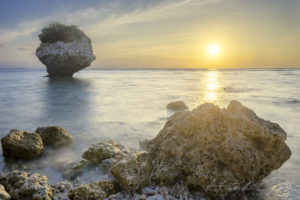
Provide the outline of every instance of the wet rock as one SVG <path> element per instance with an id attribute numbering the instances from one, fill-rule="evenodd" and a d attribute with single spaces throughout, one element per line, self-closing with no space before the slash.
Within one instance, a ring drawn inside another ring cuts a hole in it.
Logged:
<path id="1" fill-rule="evenodd" d="M 114 181 L 104 180 L 105 181 L 100 181 L 96 183 L 84 184 L 76 188 L 71 190 L 68 195 L 68 197 L 72 200 L 102 200 L 106 198 L 110 195 L 117 192 L 118 188 L 118 187 Z"/>
<path id="2" fill-rule="evenodd" d="M 52 186 L 52 191 L 53 195 L 52 200 L 66 200 L 68 199 L 68 195 L 69 191 L 73 188 L 73 184 L 71 182 L 67 181 L 64 181 L 60 182 Z"/>
<path id="3" fill-rule="evenodd" d="M 2 184 L 10 195 L 12 200 L 51 200 L 52 193 L 51 188 L 48 186 L 47 177 L 39 174 L 33 174 L 25 172 L 19 171 L 13 171 L 6 173 L 2 173 L 0 177 L 0 184 Z"/>
<path id="4" fill-rule="evenodd" d="M 142 194 L 144 194 L 148 196 L 152 196 L 156 194 L 158 192 L 156 190 L 149 187 L 144 188 L 142 190 Z"/>
<path id="5" fill-rule="evenodd" d="M 93 145 L 87 150 L 83 153 L 82 157 L 93 164 L 98 164 L 102 162 L 103 160 L 112 158 L 117 160 L 125 157 L 125 156 L 129 151 L 123 145 L 115 143 L 114 141 L 109 141 L 105 142 L 101 142 Z"/>
<path id="6" fill-rule="evenodd" d="M 35 158 L 36 157 L 40 156 L 43 152 L 43 145 L 42 138 L 38 134 L 20 130 L 19 130 L 14 129 L 9 132 L 10 133 L 1 139 L 1 140 L 3 155 L 6 158 L 27 159 Z"/>
<path id="7" fill-rule="evenodd" d="M 39 134 L 42 137 L 43 143 L 46 146 L 50 146 L 56 148 L 58 148 L 72 143 L 72 137 L 66 130 L 61 127 L 57 126 L 49 126 L 47 127 L 38 127 L 35 132 Z"/>
<path id="8" fill-rule="evenodd" d="M 190 187 L 201 188 L 208 194 L 214 196 L 223 196 L 231 192 L 244 189 L 248 186 L 259 182 L 274 170 L 279 168 L 291 155 L 289 147 L 285 144 L 286 134 L 282 128 L 277 124 L 261 119 L 251 110 L 245 107 L 240 103 L 236 101 L 231 101 L 227 108 L 222 109 L 212 104 L 207 103 L 202 105 L 191 111 L 177 112 L 167 121 L 164 127 L 154 139 L 143 143 L 149 153 L 149 158 L 152 162 L 152 181 L 166 185 L 173 185 L 180 180 Z"/>
<path id="9" fill-rule="evenodd" d="M 78 180 L 81 175 L 83 174 L 83 170 L 75 170 L 71 168 L 66 170 L 65 170 L 62 175 L 64 179 L 70 181 L 74 181 Z"/>
<path id="10" fill-rule="evenodd" d="M 9 200 L 10 199 L 10 195 L 6 192 L 4 186 L 0 184 L 0 200 Z"/>
<path id="11" fill-rule="evenodd" d="M 167 105 L 167 109 L 175 111 L 185 110 L 188 109 L 188 108 L 184 102 L 182 101 L 174 101 L 176 102 L 171 102 Z"/>
<path id="12" fill-rule="evenodd" d="M 147 198 L 147 200 L 163 200 L 167 198 L 162 198 L 164 197 L 158 194 L 155 195 Z"/>
<path id="13" fill-rule="evenodd" d="M 149 163 L 147 159 L 147 153 L 145 152 L 130 152 L 127 156 L 113 164 L 110 171 L 113 176 L 119 181 L 121 186 L 123 190 L 133 192 L 144 187 L 148 185 L 150 180 L 151 168 Z"/>
<path id="14" fill-rule="evenodd" d="M 108 172 L 111 168 L 112 166 L 117 160 L 113 158 L 108 158 L 110 159 L 106 159 L 101 162 L 100 166 L 103 171 Z"/>

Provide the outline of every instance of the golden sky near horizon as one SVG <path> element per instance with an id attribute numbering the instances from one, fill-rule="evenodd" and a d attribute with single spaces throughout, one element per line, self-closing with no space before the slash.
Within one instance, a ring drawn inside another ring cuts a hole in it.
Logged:
<path id="1" fill-rule="evenodd" d="M 67 24 L 76 24 L 90 36 L 93 42 L 93 47 L 97 60 L 93 62 L 92 67 L 123 67 L 166 68 L 171 67 L 196 68 L 269 67 L 300 67 L 299 51 L 300 41 L 300 1 L 294 0 L 255 0 L 251 1 L 243 0 L 190 0 L 120 1 L 102 1 L 98 3 L 94 1 L 86 1 L 86 5 L 76 4 L 71 9 L 61 1 L 59 5 L 52 3 L 48 12 L 26 13 L 17 17 L 18 11 L 9 18 L 7 13 L 5 22 L 1 21 L 0 28 L 0 67 L 38 67 L 42 66 L 34 54 L 36 48 L 39 44 L 37 36 L 42 28 L 52 21 L 60 21 Z M 6 11 L 10 5 L 8 0 L 7 5 L 3 6 L 0 11 Z M 25 5 L 34 10 L 36 5 Z"/>

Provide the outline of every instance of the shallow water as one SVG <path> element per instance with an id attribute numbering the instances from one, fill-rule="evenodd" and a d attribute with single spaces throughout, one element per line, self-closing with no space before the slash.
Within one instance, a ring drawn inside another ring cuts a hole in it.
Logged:
<path id="1" fill-rule="evenodd" d="M 163 126 L 166 120 L 172 113 L 165 108 L 170 101 L 183 100 L 191 109 L 205 102 L 213 102 L 223 107 L 227 105 L 229 101 L 235 99 L 240 101 L 246 106 L 252 109 L 262 118 L 279 123 L 288 135 L 287 143 L 292 151 L 292 157 L 278 170 L 265 179 L 267 189 L 261 192 L 261 199 L 297 199 L 300 195 L 300 87 L 300 69 L 259 70 L 245 69 L 211 71 L 207 70 L 104 70 L 89 69 L 79 72 L 72 78 L 45 78 L 45 70 L 30 70 L 0 69 L 0 137 L 4 136 L 13 128 L 33 131 L 39 126 L 60 125 L 73 135 L 74 144 L 69 147 L 49 152 L 41 159 L 36 160 L 25 165 L 28 171 L 34 171 L 46 175 L 51 183 L 62 180 L 61 173 L 51 166 L 57 161 L 79 160 L 82 152 L 92 144 L 105 139 L 113 139 L 129 147 L 138 148 L 139 141 L 146 139 L 153 138 Z M 88 182 L 99 179 L 101 173 L 91 172 L 83 178 L 82 182 Z M 8 167 L 1 158 L 0 165 L 2 169 Z"/>

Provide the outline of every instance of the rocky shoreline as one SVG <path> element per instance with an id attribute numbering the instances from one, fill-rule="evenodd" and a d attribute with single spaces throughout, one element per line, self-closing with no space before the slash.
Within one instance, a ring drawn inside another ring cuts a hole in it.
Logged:
<path id="1" fill-rule="evenodd" d="M 142 151 L 129 149 L 124 146 L 113 141 L 104 141 L 96 143 L 83 152 L 81 162 L 65 163 L 61 170 L 65 181 L 52 185 L 48 184 L 47 177 L 40 174 L 14 170 L 1 171 L 0 176 L 0 199 L 39 200 L 92 200 L 107 199 L 111 200 L 130 199 L 145 200 L 174 199 L 208 199 L 233 198 L 240 199 L 242 194 L 255 195 L 255 187 L 274 170 L 278 169 L 292 155 L 289 147 L 285 144 L 286 134 L 279 125 L 260 118 L 251 110 L 236 101 L 231 101 L 227 108 L 220 108 L 212 104 L 206 103 L 190 111 L 185 108 L 175 113 L 168 120 L 163 128 L 153 140 L 141 142 Z M 6 162 L 13 162 L 17 160 L 26 160 L 41 157 L 46 148 L 62 148 L 72 143 L 72 135 L 62 128 L 57 126 L 50 127 L 38 127 L 34 133 L 13 129 L 1 140 L 3 153 Z M 98 166 L 109 178 L 86 184 L 81 184 L 77 181 L 85 170 Z"/>

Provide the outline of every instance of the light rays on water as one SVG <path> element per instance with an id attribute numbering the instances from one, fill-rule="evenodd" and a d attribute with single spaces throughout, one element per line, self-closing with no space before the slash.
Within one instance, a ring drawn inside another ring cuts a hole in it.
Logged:
<path id="1" fill-rule="evenodd" d="M 220 106 L 220 98 L 221 92 L 220 94 L 221 83 L 220 83 L 218 71 L 207 71 L 203 77 L 204 78 L 200 79 L 199 98 L 198 96 L 197 104 L 200 105 L 204 103 L 213 103 Z"/>

